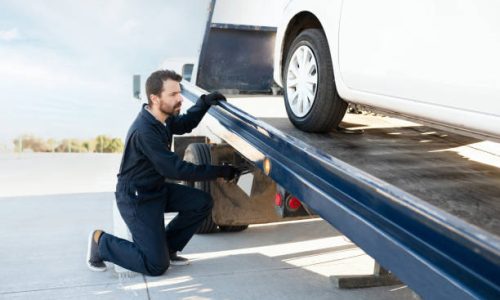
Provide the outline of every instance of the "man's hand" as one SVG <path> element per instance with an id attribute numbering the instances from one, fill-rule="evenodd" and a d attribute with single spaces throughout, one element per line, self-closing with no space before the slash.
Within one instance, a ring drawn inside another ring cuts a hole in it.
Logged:
<path id="1" fill-rule="evenodd" d="M 207 95 L 207 94 L 202 95 L 201 97 L 204 103 L 208 106 L 215 105 L 219 103 L 219 101 L 226 101 L 226 100 L 225 96 L 220 93 L 216 91 Z"/>
<path id="2" fill-rule="evenodd" d="M 230 165 L 223 165 L 222 167 L 221 165 L 221 170 L 220 177 L 223 177 L 226 181 L 230 181 L 240 175 L 240 170 Z"/>

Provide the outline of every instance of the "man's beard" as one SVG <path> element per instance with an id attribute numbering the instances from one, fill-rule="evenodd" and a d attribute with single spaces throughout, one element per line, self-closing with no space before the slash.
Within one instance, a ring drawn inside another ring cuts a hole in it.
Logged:
<path id="1" fill-rule="evenodd" d="M 176 116 L 180 114 L 180 110 L 178 111 L 176 110 L 182 106 L 179 105 L 173 108 L 173 109 L 169 111 L 164 109 L 161 106 L 160 109 L 162 112 L 163 113 L 169 116 Z"/>

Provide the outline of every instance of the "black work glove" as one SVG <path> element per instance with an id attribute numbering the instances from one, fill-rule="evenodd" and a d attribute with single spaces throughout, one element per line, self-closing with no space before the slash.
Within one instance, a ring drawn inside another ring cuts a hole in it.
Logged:
<path id="1" fill-rule="evenodd" d="M 222 165 L 220 171 L 220 176 L 218 177 L 223 177 L 226 181 L 230 181 L 239 176 L 240 172 L 238 169 L 230 165 Z"/>
<path id="2" fill-rule="evenodd" d="M 200 97 L 207 106 L 215 105 L 219 103 L 219 101 L 226 101 L 226 100 L 225 96 L 220 93 L 216 91 L 209 94 L 205 94 Z"/>

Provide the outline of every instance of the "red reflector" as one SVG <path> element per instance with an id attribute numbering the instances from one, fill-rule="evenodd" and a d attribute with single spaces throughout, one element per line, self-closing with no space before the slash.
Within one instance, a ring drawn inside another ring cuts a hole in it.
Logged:
<path id="1" fill-rule="evenodd" d="M 295 197 L 293 197 L 289 200 L 288 205 L 290 209 L 298 209 L 301 205 L 300 201 Z"/>
<path id="2" fill-rule="evenodd" d="M 283 198 L 281 194 L 279 193 L 277 193 L 275 197 L 275 205 L 278 206 L 282 206 Z"/>

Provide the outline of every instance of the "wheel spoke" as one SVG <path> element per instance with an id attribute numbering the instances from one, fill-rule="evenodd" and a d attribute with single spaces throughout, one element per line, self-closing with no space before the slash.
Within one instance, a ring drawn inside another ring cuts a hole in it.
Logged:
<path id="1" fill-rule="evenodd" d="M 308 89 L 307 92 L 307 99 L 308 99 L 310 103 L 312 103 L 314 99 L 314 95 L 312 91 Z"/>
<path id="2" fill-rule="evenodd" d="M 303 49 L 302 51 L 301 64 L 302 62 L 301 69 L 303 72 L 306 68 L 307 60 L 307 54 L 308 54 L 306 50 L 307 49 Z"/>
<path id="3" fill-rule="evenodd" d="M 314 64 L 313 60 L 312 59 L 313 57 L 311 52 L 310 51 L 306 51 L 306 58 L 305 67 L 304 69 L 306 74 L 308 74 L 311 68 Z"/>
<path id="4" fill-rule="evenodd" d="M 294 79 L 288 79 L 287 82 L 287 87 L 291 88 L 292 87 L 296 87 L 298 83 L 298 79 L 296 78 L 292 78 Z"/>
<path id="5" fill-rule="evenodd" d="M 312 105 L 312 100 L 309 99 L 309 96 L 306 96 L 305 99 L 304 103 L 304 107 L 306 111 L 309 111 Z"/>
<path id="6" fill-rule="evenodd" d="M 312 58 L 307 67 L 307 71 L 306 74 L 308 75 L 312 75 L 316 73 L 316 65 L 314 60 Z"/>
<path id="7" fill-rule="evenodd" d="M 290 65 L 289 72 L 288 74 L 292 74 L 295 78 L 298 78 L 299 76 L 299 72 L 297 68 L 296 62 L 298 61 L 296 59 L 292 61 Z"/>
<path id="8" fill-rule="evenodd" d="M 292 100 L 290 102 L 291 105 L 296 105 L 298 97 L 298 92 L 296 91 L 291 91 L 290 98 L 288 99 Z"/>
<path id="9" fill-rule="evenodd" d="M 302 93 L 300 96 L 299 109 L 300 113 L 303 113 L 304 111 L 304 96 Z"/>
<path id="10" fill-rule="evenodd" d="M 315 74 L 313 75 L 308 75 L 306 78 L 306 82 L 309 83 L 317 84 L 317 75 Z"/>

